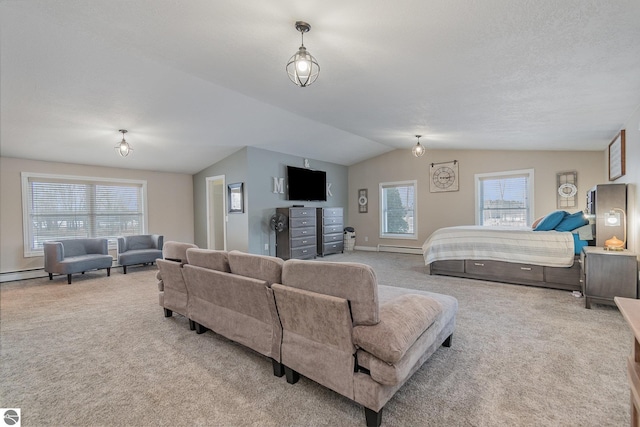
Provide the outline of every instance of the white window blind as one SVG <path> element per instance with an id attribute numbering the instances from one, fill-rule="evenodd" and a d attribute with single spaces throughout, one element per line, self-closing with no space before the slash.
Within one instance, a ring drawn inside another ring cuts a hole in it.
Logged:
<path id="1" fill-rule="evenodd" d="M 413 239 L 417 238 L 417 181 L 406 181 L 402 182 L 380 183 L 380 200 L 381 208 L 380 237 L 385 238 L 400 238 Z"/>
<path id="2" fill-rule="evenodd" d="M 22 173 L 25 256 L 41 255 L 44 241 L 77 238 L 93 238 L 97 237 L 113 239 L 119 236 L 141 234 L 146 234 L 146 222 L 145 199 L 146 181 L 140 181 L 46 175 Z"/>
<path id="3" fill-rule="evenodd" d="M 476 174 L 477 221 L 478 225 L 495 226 L 525 227 L 531 225 L 531 219 L 533 195 L 533 170 L 505 172 L 488 174 Z"/>

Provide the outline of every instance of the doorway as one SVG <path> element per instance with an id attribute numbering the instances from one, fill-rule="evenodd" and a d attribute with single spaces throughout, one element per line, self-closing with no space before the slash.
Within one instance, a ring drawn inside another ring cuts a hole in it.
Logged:
<path id="1" fill-rule="evenodd" d="M 207 245 L 208 249 L 219 250 L 227 250 L 226 225 L 226 194 L 225 175 L 206 177 L 206 200 L 207 222 Z"/>

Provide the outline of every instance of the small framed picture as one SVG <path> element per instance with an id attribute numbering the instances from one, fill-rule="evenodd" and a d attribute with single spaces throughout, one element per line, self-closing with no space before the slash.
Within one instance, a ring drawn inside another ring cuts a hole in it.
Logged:
<path id="1" fill-rule="evenodd" d="M 621 177 L 626 174 L 625 167 L 625 130 L 621 130 L 618 134 L 608 146 L 609 168 L 609 181 L 613 181 Z"/>
<path id="2" fill-rule="evenodd" d="M 244 204 L 243 183 L 228 184 L 228 213 L 244 213 Z"/>

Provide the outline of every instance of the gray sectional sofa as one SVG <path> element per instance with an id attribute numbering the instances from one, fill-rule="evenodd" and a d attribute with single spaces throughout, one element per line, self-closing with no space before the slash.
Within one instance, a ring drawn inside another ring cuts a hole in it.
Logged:
<path id="1" fill-rule="evenodd" d="M 72 283 L 72 274 L 77 273 L 83 273 L 90 270 L 103 269 L 107 269 L 107 276 L 110 276 L 110 270 L 113 263 L 113 257 L 108 254 L 108 239 L 93 238 L 89 239 L 74 239 L 46 242 L 44 244 L 44 268 L 45 272 L 49 273 L 49 279 L 53 280 L 53 274 L 67 274 L 68 285 Z"/>
<path id="2" fill-rule="evenodd" d="M 395 393 L 441 345 L 450 347 L 458 305 L 457 300 L 450 296 L 396 287 L 378 285 L 374 270 L 365 264 L 316 261 L 288 260 L 233 251 L 229 252 L 189 248 L 186 252 L 187 262 L 180 270 L 186 291 L 186 309 L 183 314 L 194 323 L 196 331 L 201 333 L 209 329 L 271 358 L 275 376 L 286 374 L 287 382 L 294 384 L 301 374 L 362 405 L 368 427 L 381 425 L 383 407 Z M 164 308 L 167 303 L 164 264 L 159 262 L 160 271 L 158 278 L 164 282 Z"/>

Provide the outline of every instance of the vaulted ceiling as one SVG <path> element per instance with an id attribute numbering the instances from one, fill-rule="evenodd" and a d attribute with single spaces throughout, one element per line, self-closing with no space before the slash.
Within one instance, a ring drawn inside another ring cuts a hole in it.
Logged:
<path id="1" fill-rule="evenodd" d="M 250 0 L 1 0 L 0 5 L 0 154 L 4 156 L 150 170 L 195 173 L 247 145 L 347 166 L 397 148 L 410 150 L 418 133 L 428 149 L 603 150 L 640 104 L 640 0 L 399 0 L 394 2 L 382 0 Z M 311 31 L 305 35 L 305 44 L 322 68 L 317 82 L 306 88 L 296 87 L 287 77 L 284 64 L 300 45 L 300 35 L 293 25 L 298 19 L 311 23 Z M 128 130 L 126 137 L 134 148 L 133 155 L 122 159 L 114 151 L 121 127 Z"/>

